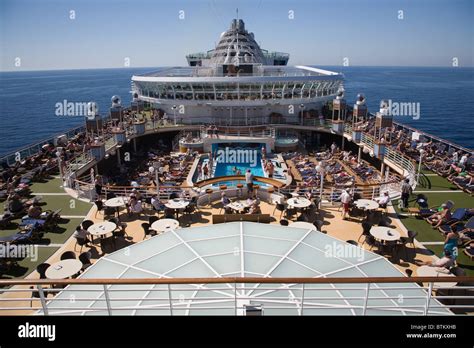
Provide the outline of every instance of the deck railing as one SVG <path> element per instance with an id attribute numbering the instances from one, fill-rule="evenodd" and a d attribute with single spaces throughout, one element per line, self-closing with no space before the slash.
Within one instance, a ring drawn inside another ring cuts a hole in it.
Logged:
<path id="1" fill-rule="evenodd" d="M 46 144 L 52 143 L 54 144 L 56 140 L 59 136 L 64 135 L 69 139 L 77 133 L 85 131 L 85 126 L 79 126 L 66 131 L 55 135 L 22 148 L 1 157 L 0 158 L 0 163 L 4 162 L 11 166 L 17 162 L 17 154 L 19 154 L 21 159 L 22 160 L 26 158 L 37 154 L 41 152 L 41 147 Z"/>
<path id="2" fill-rule="evenodd" d="M 176 315 L 200 314 L 245 315 L 246 305 L 256 306 L 262 309 L 261 314 L 265 315 L 265 308 L 276 310 L 290 310 L 291 315 L 315 314 L 311 310 L 318 310 L 324 316 L 324 311 L 337 310 L 347 310 L 346 315 L 396 314 L 401 315 L 441 315 L 466 314 L 474 312 L 474 292 L 473 277 L 414 277 L 320 278 L 253 278 L 159 278 L 42 280 L 35 279 L 13 280 L 0 280 L 3 294 L 0 298 L 0 315 L 21 315 L 30 314 L 43 315 L 80 314 L 124 315 L 148 315 L 153 314 Z M 194 297 L 197 290 L 202 291 L 206 296 Z M 289 296 L 282 295 L 276 296 L 275 291 L 280 292 L 287 291 Z M 347 294 L 337 296 L 337 290 L 343 289 Z M 334 296 L 328 297 L 328 291 L 334 291 Z M 252 296 L 258 286 L 258 296 Z M 326 302 L 333 299 L 333 303 Z M 56 297 L 47 297 L 51 294 Z"/>

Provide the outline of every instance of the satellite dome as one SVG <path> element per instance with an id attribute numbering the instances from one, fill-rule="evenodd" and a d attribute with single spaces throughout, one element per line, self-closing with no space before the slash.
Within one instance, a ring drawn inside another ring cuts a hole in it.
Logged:
<path id="1" fill-rule="evenodd" d="M 381 100 L 380 104 L 380 108 L 383 109 L 388 108 L 389 104 L 388 100 Z"/>
<path id="2" fill-rule="evenodd" d="M 344 88 L 341 86 L 340 86 L 336 94 L 336 98 L 339 99 L 340 99 L 344 98 L 345 92 Z"/>
<path id="3" fill-rule="evenodd" d="M 361 105 L 365 104 L 366 99 L 364 95 L 361 93 L 359 93 L 356 98 L 356 103 L 357 105 Z"/>
<path id="4" fill-rule="evenodd" d="M 113 107 L 120 106 L 121 104 L 121 100 L 119 96 L 115 95 L 114 96 L 113 95 L 111 99 L 112 105 Z"/>
<path id="5" fill-rule="evenodd" d="M 88 102 L 87 105 L 86 116 L 90 118 L 95 118 L 95 117 L 98 113 L 98 105 L 96 102 L 90 101 L 92 102 Z"/>

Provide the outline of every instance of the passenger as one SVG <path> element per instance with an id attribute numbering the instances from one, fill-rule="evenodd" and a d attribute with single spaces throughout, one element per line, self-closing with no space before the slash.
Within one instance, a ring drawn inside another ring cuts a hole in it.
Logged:
<path id="1" fill-rule="evenodd" d="M 143 210 L 142 204 L 141 200 L 138 200 L 136 199 L 130 202 L 130 213 L 135 214 L 140 214 Z"/>
<path id="2" fill-rule="evenodd" d="M 388 192 L 384 192 L 384 195 L 381 197 L 376 200 L 381 208 L 386 208 L 388 203 L 389 203 L 390 199 Z"/>
<path id="3" fill-rule="evenodd" d="M 32 205 L 31 205 L 28 210 L 28 217 L 34 219 L 38 219 L 40 218 L 42 213 L 42 209 L 40 206 Z"/>
<path id="4" fill-rule="evenodd" d="M 272 162 L 273 161 L 268 161 L 266 168 L 266 169 L 268 173 L 268 177 L 271 178 L 273 177 L 274 171 L 274 166 Z"/>
<path id="5" fill-rule="evenodd" d="M 17 194 L 13 194 L 8 200 L 7 209 L 10 213 L 14 214 L 22 212 L 24 209 L 24 205 Z"/>
<path id="6" fill-rule="evenodd" d="M 249 196 L 252 195 L 253 195 L 253 174 L 252 174 L 250 169 L 247 169 L 245 176 L 247 188 L 247 192 Z"/>
<path id="7" fill-rule="evenodd" d="M 223 206 L 224 207 L 225 207 L 232 202 L 230 200 L 227 196 L 225 192 L 222 192 L 221 197 L 221 202 Z"/>
<path id="8" fill-rule="evenodd" d="M 403 207 L 404 209 L 408 208 L 408 202 L 410 195 L 412 192 L 412 188 L 410 184 L 409 183 L 409 179 L 405 179 L 404 183 L 402 184 L 401 191 L 401 196 Z"/>
<path id="9" fill-rule="evenodd" d="M 426 265 L 432 267 L 439 267 L 449 269 L 454 265 L 454 259 L 451 252 L 447 250 L 445 250 L 442 258 L 439 259 L 435 261 L 429 262 L 422 262 L 417 264 L 420 265 Z"/>
<path id="10" fill-rule="evenodd" d="M 251 206 L 249 212 L 249 214 L 261 214 L 261 210 L 259 206 L 259 204 L 257 200 L 255 200 L 253 204 Z"/>
<path id="11" fill-rule="evenodd" d="M 151 198 L 151 203 L 155 211 L 163 211 L 165 207 L 163 203 L 160 200 L 158 195 L 156 194 L 154 194 Z"/>
<path id="12" fill-rule="evenodd" d="M 457 230 L 454 229 L 447 234 L 445 239 L 443 249 L 444 251 L 448 251 L 453 255 L 457 252 L 458 242 L 460 237 Z"/>
<path id="13" fill-rule="evenodd" d="M 434 228 L 437 228 L 443 224 L 451 220 L 451 212 L 449 208 L 446 204 L 442 204 L 442 210 L 439 212 L 437 212 L 427 218 L 428 222 L 433 225 Z"/>
<path id="14" fill-rule="evenodd" d="M 79 240 L 86 241 L 86 245 L 90 243 L 91 242 L 89 238 L 90 234 L 91 233 L 81 227 L 81 225 L 78 225 L 76 228 L 75 232 L 73 233 L 73 237 Z"/>
<path id="15" fill-rule="evenodd" d="M 342 205 L 343 205 L 342 216 L 343 220 L 345 220 L 346 216 L 346 215 L 349 211 L 350 203 L 352 199 L 351 195 L 346 191 L 348 190 L 343 190 L 343 191 L 340 197 Z"/>

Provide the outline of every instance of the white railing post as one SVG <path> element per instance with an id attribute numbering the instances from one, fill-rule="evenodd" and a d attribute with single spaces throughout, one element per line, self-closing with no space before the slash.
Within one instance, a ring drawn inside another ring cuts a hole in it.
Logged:
<path id="1" fill-rule="evenodd" d="M 305 288 L 305 283 L 303 283 L 302 286 L 302 290 L 301 303 L 301 307 L 300 316 L 304 315 L 303 314 L 304 308 L 304 304 Z"/>
<path id="2" fill-rule="evenodd" d="M 366 315 L 367 308 L 369 295 L 370 287 L 370 283 L 367 283 L 366 288 L 364 300 L 364 303 L 362 315 Z"/>
<path id="3" fill-rule="evenodd" d="M 104 295 L 106 303 L 108 315 L 110 316 L 112 315 L 112 311 L 111 306 L 109 295 L 107 289 L 107 285 L 105 284 L 103 285 L 104 291 Z"/>
<path id="4" fill-rule="evenodd" d="M 168 293 L 169 305 L 170 312 L 170 316 L 173 316 L 173 307 L 172 302 L 171 289 L 170 284 L 167 284 Z"/>
<path id="5" fill-rule="evenodd" d="M 44 291 L 41 285 L 38 285 L 37 287 L 38 289 L 40 300 L 43 310 L 44 315 L 49 315 L 48 309 L 46 303 L 46 298 L 44 292 Z"/>
<path id="6" fill-rule="evenodd" d="M 427 316 L 431 299 L 431 297 L 433 286 L 433 282 L 430 282 L 428 288 L 426 303 L 425 304 L 423 316 Z"/>
<path id="7" fill-rule="evenodd" d="M 238 283 L 234 282 L 234 306 L 235 308 L 234 309 L 236 317 L 238 313 L 237 306 L 237 284 Z"/>

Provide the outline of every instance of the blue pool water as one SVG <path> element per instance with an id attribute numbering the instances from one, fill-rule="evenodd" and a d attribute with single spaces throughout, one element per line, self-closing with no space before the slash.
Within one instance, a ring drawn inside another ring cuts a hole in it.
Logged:
<path id="1" fill-rule="evenodd" d="M 261 163 L 261 157 L 262 156 L 258 155 L 257 162 L 256 166 L 252 167 L 250 163 L 217 163 L 214 177 L 224 176 L 235 175 L 234 168 L 235 167 L 244 175 L 249 168 L 254 176 L 265 176 Z"/>

